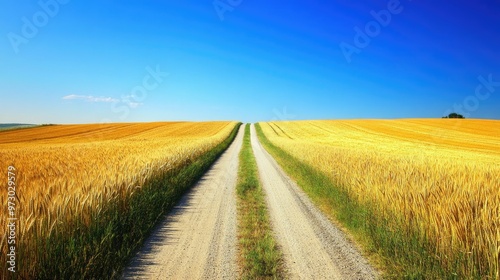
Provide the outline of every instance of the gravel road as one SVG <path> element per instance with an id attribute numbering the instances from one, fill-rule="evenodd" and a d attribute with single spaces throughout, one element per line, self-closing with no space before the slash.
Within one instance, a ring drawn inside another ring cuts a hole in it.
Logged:
<path id="1" fill-rule="evenodd" d="M 256 135 L 255 128 L 252 124 L 251 133 L 251 140 L 258 167 L 261 180 L 266 195 L 272 226 L 278 242 L 283 252 L 286 272 L 289 279 L 376 279 L 377 275 L 375 271 L 348 240 L 342 232 L 338 229 L 314 206 L 303 192 L 298 187 L 282 170 L 275 161 L 260 144 Z"/>
<path id="2" fill-rule="evenodd" d="M 237 179 L 237 173 L 239 160 L 238 156 L 242 145 L 244 126 L 241 126 L 238 135 L 230 146 L 202 178 L 181 200 L 179 204 L 165 217 L 164 221 L 156 228 L 143 247 L 133 260 L 131 264 L 124 272 L 123 279 L 237 279 L 238 275 L 237 260 L 237 221 L 235 188 Z"/>
<path id="3" fill-rule="evenodd" d="M 237 264 L 237 237 L 236 188 L 239 154 L 242 145 L 244 126 L 242 126 L 235 140 L 228 149 L 193 188 L 182 198 L 180 203 L 166 216 L 164 220 L 154 231 L 124 273 L 123 279 L 237 279 L 239 275 Z M 378 275 L 338 228 L 334 226 L 310 201 L 307 197 L 282 170 L 271 156 L 263 148 L 256 137 L 255 126 L 251 125 L 251 140 L 267 202 L 273 230 L 284 256 L 285 272 L 288 279 L 376 279 Z"/>

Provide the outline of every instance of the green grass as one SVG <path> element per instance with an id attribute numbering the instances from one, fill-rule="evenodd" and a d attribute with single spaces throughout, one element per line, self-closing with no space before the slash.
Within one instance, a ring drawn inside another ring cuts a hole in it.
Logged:
<path id="1" fill-rule="evenodd" d="M 239 253 L 239 259 L 242 270 L 242 279 L 283 279 L 282 268 L 282 254 L 278 249 L 276 242 L 273 237 L 263 191 L 260 183 L 256 161 L 253 154 L 250 139 L 250 128 L 248 123 L 245 128 L 245 132 L 243 144 L 239 157 L 239 165 L 237 191 L 238 199 Z"/>
<path id="2" fill-rule="evenodd" d="M 391 279 L 481 279 L 481 276 L 461 275 L 454 274 L 462 258 L 458 255 L 448 268 L 444 268 L 439 260 L 433 254 L 433 244 L 413 230 L 409 231 L 398 222 L 398 218 L 387 220 L 380 218 L 379 211 L 375 205 L 361 205 L 349 192 L 347 188 L 337 185 L 324 174 L 311 166 L 294 157 L 282 149 L 274 145 L 266 138 L 259 123 L 256 127 L 258 137 L 263 145 L 290 177 L 294 179 L 297 183 L 320 209 L 336 222 L 363 248 L 363 252 L 368 256 L 372 263 L 381 270 L 384 278 Z"/>
<path id="3" fill-rule="evenodd" d="M 238 131 L 240 123 L 234 129 L 229 137 L 213 149 L 203 155 L 193 162 L 179 169 L 166 173 L 159 173 L 150 178 L 143 187 L 128 198 L 118 198 L 104 206 L 98 213 L 94 213 L 93 219 L 89 226 L 85 226 L 81 220 L 76 216 L 74 224 L 64 227 L 73 229 L 70 233 L 56 230 L 54 234 L 48 238 L 42 239 L 34 239 L 37 245 L 37 249 L 30 252 L 24 252 L 34 264 L 31 271 L 24 271 L 16 276 L 20 279 L 118 279 L 123 269 L 141 246 L 161 217 L 171 209 L 188 189 L 197 182 L 213 163 L 233 141 Z M 22 261 L 28 257 L 19 256 L 19 270 L 24 269 Z"/>

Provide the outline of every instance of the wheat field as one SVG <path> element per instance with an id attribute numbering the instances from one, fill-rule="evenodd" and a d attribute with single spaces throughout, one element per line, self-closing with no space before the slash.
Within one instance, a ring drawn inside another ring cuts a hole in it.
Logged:
<path id="1" fill-rule="evenodd" d="M 28 255 L 38 241 L 48 237 L 56 230 L 60 233 L 73 225 L 77 217 L 86 227 L 96 218 L 109 201 L 125 201 L 136 191 L 140 189 L 153 174 L 172 172 L 187 165 L 228 138 L 235 127 L 236 122 L 213 122 L 199 123 L 180 122 L 176 123 L 148 123 L 45 126 L 34 128 L 0 132 L 0 180 L 7 183 L 8 166 L 14 166 L 17 174 L 17 187 L 16 216 L 19 220 L 17 247 Z M 2 230 L 1 243 L 2 259 L 7 253 L 6 232 Z M 7 201 L 7 188 L 0 188 L 0 199 L 2 203 Z M 0 215 L 0 224 L 7 225 L 7 215 Z M 30 266 L 29 262 L 37 262 L 24 256 L 25 267 Z M 0 258 L 3 266 L 5 261 Z"/>
<path id="2" fill-rule="evenodd" d="M 461 120 L 441 119 L 436 120 L 410 119 L 400 120 L 305 121 L 261 123 L 265 135 L 272 143 L 298 159 L 327 175 L 335 184 L 344 188 L 361 203 L 373 205 L 378 216 L 389 222 L 388 227 L 402 224 L 405 231 L 412 232 L 430 241 L 435 251 L 430 253 L 439 259 L 444 269 L 451 268 L 458 259 L 458 275 L 480 275 L 489 279 L 499 279 L 500 231 L 500 122 L 485 120 Z"/>

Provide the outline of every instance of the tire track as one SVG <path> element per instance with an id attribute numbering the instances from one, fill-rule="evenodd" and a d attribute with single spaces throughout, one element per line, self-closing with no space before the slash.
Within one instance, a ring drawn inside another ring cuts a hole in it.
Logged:
<path id="1" fill-rule="evenodd" d="M 258 141 L 254 125 L 252 125 L 251 132 L 252 145 L 257 162 L 261 181 L 266 195 L 271 220 L 275 234 L 283 252 L 287 274 L 290 279 L 376 279 L 377 275 L 375 271 L 347 239 L 342 232 L 333 225 L 311 202 L 308 198 L 298 187 L 281 169 L 276 162 L 264 149 Z"/>
<path id="2" fill-rule="evenodd" d="M 239 131 L 237 136 L 231 145 L 192 189 L 185 194 L 178 205 L 167 215 L 164 220 L 154 231 L 124 273 L 123 279 L 234 279 L 238 278 L 237 257 L 237 240 L 236 197 L 235 190 L 239 160 L 238 156 L 241 148 L 243 137 L 243 125 Z"/>

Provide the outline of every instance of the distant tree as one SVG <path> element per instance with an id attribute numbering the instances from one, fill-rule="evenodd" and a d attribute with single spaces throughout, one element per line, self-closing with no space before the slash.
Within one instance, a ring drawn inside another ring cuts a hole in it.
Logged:
<path id="1" fill-rule="evenodd" d="M 464 119 L 465 117 L 463 115 L 455 113 L 452 113 L 447 116 L 442 117 L 444 118 L 453 118 Z"/>

